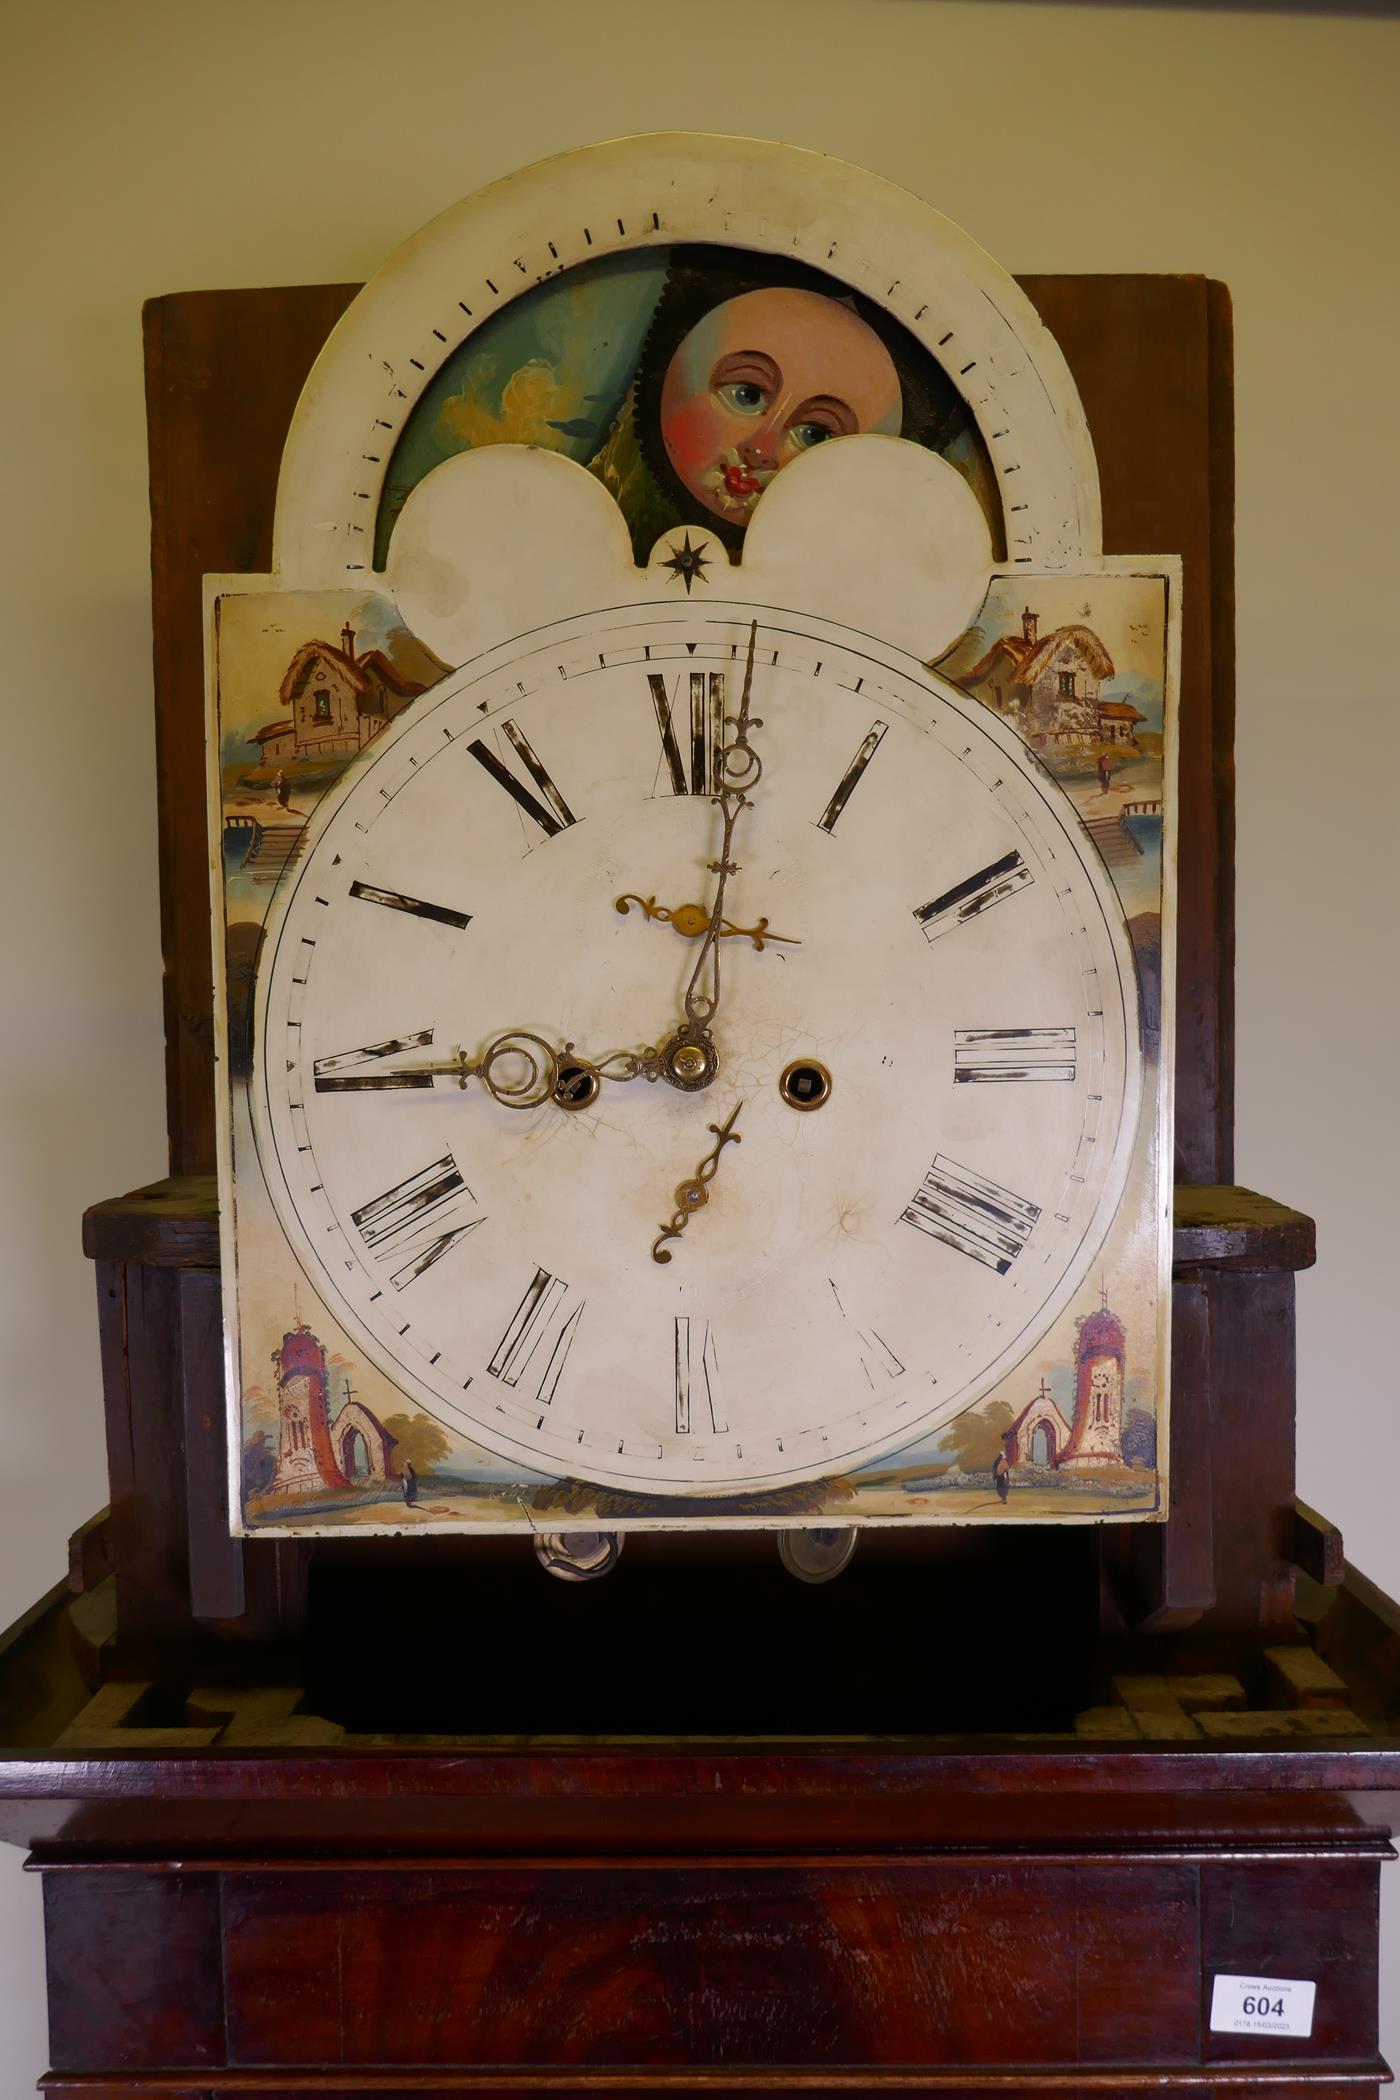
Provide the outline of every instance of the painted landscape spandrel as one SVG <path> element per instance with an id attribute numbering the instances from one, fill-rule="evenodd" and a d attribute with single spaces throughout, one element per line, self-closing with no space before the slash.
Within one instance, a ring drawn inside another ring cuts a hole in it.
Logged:
<path id="1" fill-rule="evenodd" d="M 228 1346 L 239 1406 L 231 1500 L 248 1528 L 334 1525 L 359 1519 L 467 1523 L 473 1513 L 525 1522 L 523 1499 L 542 1484 L 499 1464 L 448 1425 L 420 1411 L 354 1347 L 295 1268 L 258 1168 L 248 1099 L 249 1037 L 254 979 L 267 911 L 279 884 L 297 865 L 308 821 L 322 795 L 400 714 L 444 675 L 444 667 L 402 625 L 390 600 L 370 593 L 227 594 L 217 604 L 218 793 L 223 820 L 216 880 L 224 931 L 224 996 L 229 1042 L 229 1120 L 223 1136 L 240 1171 L 237 1230 L 225 1234 L 225 1262 L 234 1277 L 235 1305 Z"/>
<path id="2" fill-rule="evenodd" d="M 1011 726 L 1069 795 L 1114 884 L 1131 934 L 1140 977 L 1145 1048 L 1157 1073 L 1160 1045 L 1166 688 L 1169 623 L 1168 587 L 1160 575 L 1120 575 L 996 579 L 976 622 L 936 668 Z"/>

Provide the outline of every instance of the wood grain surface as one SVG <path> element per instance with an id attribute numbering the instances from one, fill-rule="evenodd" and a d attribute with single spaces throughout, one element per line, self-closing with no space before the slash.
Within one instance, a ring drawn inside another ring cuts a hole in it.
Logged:
<path id="1" fill-rule="evenodd" d="M 1206 2066 L 1305 2068 L 1315 2076 L 1380 2075 L 1375 2022 L 1375 1857 L 1307 1859 L 1285 1854 L 1248 1860 L 894 1858 L 834 1863 L 693 1861 L 681 1872 L 595 1862 L 380 1871 L 365 1865 L 314 1872 L 83 1870 L 46 1874 L 53 2057 L 58 2073 L 215 2070 L 351 2074 L 438 2071 L 569 2073 L 611 2067 L 684 2091 L 700 2073 L 728 2071 L 737 2083 L 766 2072 L 780 2091 L 823 2074 L 940 2072 L 963 2083 L 1092 2074 L 1131 2085 L 1152 2068 L 1163 2087 Z M 1219 1972 L 1307 1975 L 1318 1981 L 1318 2014 L 1307 2041 L 1210 2034 L 1210 1979 Z"/>

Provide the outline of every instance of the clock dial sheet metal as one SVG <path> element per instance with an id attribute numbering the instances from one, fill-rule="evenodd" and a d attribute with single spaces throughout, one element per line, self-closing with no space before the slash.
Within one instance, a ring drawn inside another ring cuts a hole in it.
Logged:
<path id="1" fill-rule="evenodd" d="M 1161 841 L 1172 578 L 1132 573 L 995 580 L 980 620 L 939 674 L 800 611 L 719 603 L 621 606 L 526 635 L 446 675 L 374 592 L 226 594 L 216 598 L 219 854 L 230 1046 L 223 1124 L 232 1461 L 244 1522 L 252 1529 L 535 1527 L 560 1508 L 613 1524 L 1018 1520 L 1153 1516 L 1165 1506 L 1154 1441 L 1165 1443 Z M 692 1095 L 644 1078 L 606 1082 L 593 1109 L 516 1111 L 425 1066 L 519 1029 L 595 1058 L 657 1042 L 675 1022 L 696 952 L 682 909 L 707 897 L 720 833 L 712 768 L 757 615 L 753 702 L 765 774 L 735 835 L 715 1085 Z M 707 1202 L 656 1262 L 678 1187 L 719 1144 Z M 806 1111 L 778 1083 L 793 1068 L 826 1073 L 830 1098 Z"/>

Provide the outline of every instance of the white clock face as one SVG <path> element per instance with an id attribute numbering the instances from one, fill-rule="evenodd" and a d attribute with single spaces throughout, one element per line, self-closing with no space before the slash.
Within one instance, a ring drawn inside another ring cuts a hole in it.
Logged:
<path id="1" fill-rule="evenodd" d="M 723 940 L 717 1078 L 698 1093 L 641 1077 L 607 1082 L 592 1108 L 510 1110 L 478 1085 L 414 1071 L 520 1030 L 594 1058 L 663 1043 L 677 1028 L 698 945 L 640 903 L 675 912 L 711 899 L 722 814 L 711 794 L 716 715 L 737 712 L 751 611 L 718 604 L 614 609 L 537 631 L 453 674 L 379 737 L 317 813 L 294 878 L 273 907 L 259 970 L 252 1097 L 256 1140 L 278 1215 L 305 1272 L 337 1319 L 413 1403 L 515 1463 L 641 1491 L 700 1496 L 842 1473 L 955 1415 L 1027 1353 L 1087 1274 L 1123 1190 L 1141 1096 L 1136 979 L 1115 895 L 1066 798 L 989 712 L 882 645 L 802 615 L 760 608 L 752 703 L 764 775 L 736 825 L 725 917 L 743 932 Z M 732 1115 L 704 1205 L 654 1259 L 659 1234 Z M 819 1107 L 794 1106 L 779 1081 L 796 1064 L 829 1076 Z"/>

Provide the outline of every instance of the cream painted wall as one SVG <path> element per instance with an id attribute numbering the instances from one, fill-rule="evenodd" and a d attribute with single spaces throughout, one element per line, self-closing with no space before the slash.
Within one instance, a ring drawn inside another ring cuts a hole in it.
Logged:
<path id="1" fill-rule="evenodd" d="M 185 0 L 10 2 L 0 168 L 6 211 L 4 669 L 10 788 L 0 837 L 6 892 L 0 1413 L 8 1462 L 0 1479 L 0 1624 L 62 1573 L 66 1533 L 104 1499 L 95 1312 L 77 1229 L 84 1204 L 161 1174 L 164 1158 L 140 301 L 168 289 L 359 279 L 424 219 L 485 180 L 572 143 L 647 128 L 714 129 L 784 138 L 861 162 L 931 199 L 1013 270 L 1205 271 L 1235 292 L 1239 413 L 1239 1178 L 1317 1215 L 1322 1260 L 1300 1286 L 1300 1487 L 1345 1528 L 1352 1559 L 1400 1592 L 1400 1529 L 1392 1515 L 1400 1448 L 1394 1349 L 1397 985 L 1391 803 L 1381 733 L 1394 682 L 1397 283 L 1399 25 L 1384 18 L 929 0 L 715 0 L 691 9 L 537 0 L 529 8 L 444 0 L 245 0 L 221 10 Z M 45 2064 L 35 1886 L 0 1854 L 0 2100 L 19 2100 Z M 1400 2055 L 1400 1887 L 1391 1887 L 1385 1945 L 1389 2054 Z"/>

